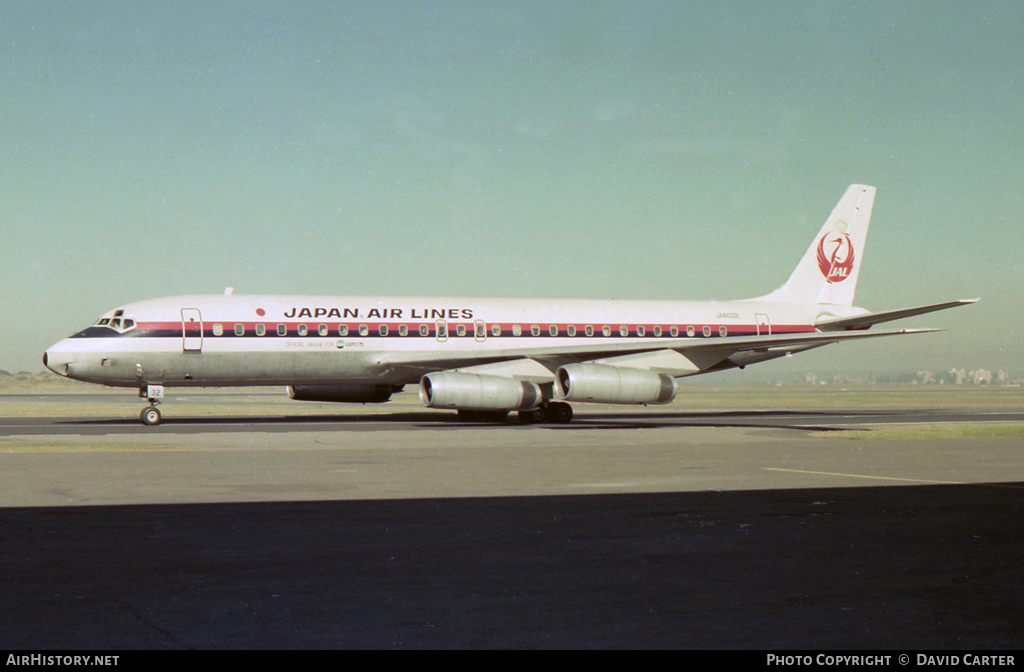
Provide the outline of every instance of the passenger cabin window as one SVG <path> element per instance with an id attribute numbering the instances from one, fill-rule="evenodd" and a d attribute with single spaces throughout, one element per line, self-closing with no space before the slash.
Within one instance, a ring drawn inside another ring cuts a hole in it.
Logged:
<path id="1" fill-rule="evenodd" d="M 404 324 L 402 324 L 399 328 L 399 336 L 404 337 L 408 335 L 408 326 Z"/>
<path id="2" fill-rule="evenodd" d="M 575 325 L 568 325 L 567 328 L 567 332 L 568 336 L 573 337 L 577 336 L 576 335 L 576 329 Z"/>
<path id="3" fill-rule="evenodd" d="M 329 332 L 329 327 L 325 324 L 319 324 L 318 327 L 318 335 L 322 337 L 327 336 Z"/>
<path id="4" fill-rule="evenodd" d="M 461 337 L 465 336 L 467 332 L 465 324 L 458 324 L 456 328 L 456 332 L 457 336 Z"/>
<path id="5" fill-rule="evenodd" d="M 641 337 L 645 336 L 646 331 L 644 326 L 638 326 L 636 330 L 637 336 Z"/>
<path id="6" fill-rule="evenodd" d="M 501 336 L 502 332 L 501 326 L 497 324 L 493 324 L 491 330 L 492 336 L 498 337 Z"/>
<path id="7" fill-rule="evenodd" d="M 586 325 L 585 330 L 585 336 L 590 337 L 594 336 L 594 327 L 591 325 Z"/>
<path id="8" fill-rule="evenodd" d="M 712 331 L 710 326 L 705 325 L 702 330 L 703 336 L 706 337 L 710 337 L 711 335 L 711 331 Z"/>
<path id="9" fill-rule="evenodd" d="M 429 326 L 426 324 L 421 324 L 419 328 L 419 334 L 424 337 L 429 335 Z"/>
<path id="10" fill-rule="evenodd" d="M 549 328 L 549 332 L 550 336 L 555 337 L 558 335 L 558 326 L 556 325 L 550 325 Z"/>
<path id="11" fill-rule="evenodd" d="M 515 324 L 512 329 L 513 335 L 517 337 L 521 336 L 522 332 L 522 328 L 520 324 Z"/>
<path id="12" fill-rule="evenodd" d="M 278 336 L 287 336 L 287 324 L 278 324 L 276 328 L 276 332 Z"/>
<path id="13" fill-rule="evenodd" d="M 486 337 L 486 329 L 485 324 L 477 322 L 475 326 L 475 338 L 482 339 Z"/>
<path id="14" fill-rule="evenodd" d="M 223 325 L 219 323 L 215 323 L 212 328 L 212 332 L 214 336 L 222 336 L 224 332 Z M 125 321 L 128 322 L 128 320 Z"/>
<path id="15" fill-rule="evenodd" d="M 674 325 L 670 327 L 670 335 L 673 337 L 678 337 L 679 333 L 679 327 Z"/>
<path id="16" fill-rule="evenodd" d="M 535 337 L 539 336 L 540 334 L 540 326 L 535 324 L 531 326 L 531 335 Z"/>
<path id="17" fill-rule="evenodd" d="M 298 327 L 298 335 L 301 336 L 305 336 L 308 334 L 308 330 L 307 325 L 301 323 Z"/>
<path id="18" fill-rule="evenodd" d="M 612 332 L 611 331 L 611 327 L 608 325 L 604 325 L 602 328 L 602 332 L 603 336 L 608 337 L 610 337 Z"/>
<path id="19" fill-rule="evenodd" d="M 694 337 L 695 333 L 695 327 L 691 325 L 686 327 L 686 333 L 687 337 Z"/>
<path id="20" fill-rule="evenodd" d="M 659 325 L 655 325 L 653 331 L 655 337 L 661 337 L 662 335 L 662 327 Z"/>
<path id="21" fill-rule="evenodd" d="M 234 332 L 236 336 L 243 336 L 245 332 L 245 326 L 241 323 L 236 323 L 234 327 Z"/>
<path id="22" fill-rule="evenodd" d="M 369 332 L 369 327 L 365 324 L 361 324 L 358 328 L 358 332 L 360 336 L 367 336 Z"/>
<path id="23" fill-rule="evenodd" d="M 349 330 L 347 324 L 343 324 L 338 326 L 338 332 L 339 336 L 347 336 Z"/>
<path id="24" fill-rule="evenodd" d="M 629 333 L 629 329 L 627 325 L 621 325 L 619 330 L 620 334 L 620 336 L 624 337 L 628 337 Z"/>
<path id="25" fill-rule="evenodd" d="M 720 326 L 719 329 L 719 333 L 720 337 L 727 337 L 727 335 L 728 331 L 726 326 Z"/>
<path id="26" fill-rule="evenodd" d="M 265 335 L 265 325 L 261 323 L 257 323 L 255 327 L 255 331 L 257 336 L 261 336 L 261 337 Z"/>
<path id="27" fill-rule="evenodd" d="M 381 324 L 378 328 L 378 334 L 383 337 L 387 336 L 389 332 L 388 326 L 383 324 Z"/>

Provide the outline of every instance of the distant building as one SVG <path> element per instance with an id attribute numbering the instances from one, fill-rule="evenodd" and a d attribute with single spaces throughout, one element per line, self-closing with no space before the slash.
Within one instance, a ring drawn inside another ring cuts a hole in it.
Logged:
<path id="1" fill-rule="evenodd" d="M 991 384 L 993 379 L 992 372 L 989 370 L 979 369 L 970 373 L 970 377 L 975 384 Z"/>

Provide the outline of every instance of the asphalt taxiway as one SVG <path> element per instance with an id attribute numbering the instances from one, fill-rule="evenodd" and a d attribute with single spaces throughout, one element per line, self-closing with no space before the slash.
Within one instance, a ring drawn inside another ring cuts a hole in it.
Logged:
<path id="1" fill-rule="evenodd" d="M 157 427 L 144 426 L 134 417 L 7 417 L 0 420 L 0 438 L 37 435 L 78 436 L 233 433 L 350 432 L 386 431 L 395 432 L 458 427 L 518 427 L 522 424 L 511 414 L 505 421 L 496 423 L 467 423 L 451 412 L 423 410 L 406 410 L 393 413 L 351 414 L 188 417 L 168 417 Z M 639 408 L 628 410 L 578 412 L 570 425 L 540 425 L 546 429 L 599 430 L 703 427 L 769 428 L 827 431 L 893 425 L 984 423 L 1024 423 L 1024 411 L 1011 410 L 921 409 L 897 409 L 854 411 L 795 411 L 761 410 L 686 412 Z"/>
<path id="2" fill-rule="evenodd" d="M 0 648 L 634 647 L 968 649 L 1019 648 L 1024 641 L 1024 616 L 1018 608 L 1024 577 L 1022 510 L 1024 506 L 1024 438 L 861 439 L 862 428 L 883 423 L 1020 421 L 1021 412 L 1003 409 L 905 411 L 888 408 L 851 413 L 762 411 L 583 413 L 571 425 L 473 425 L 422 410 L 371 416 L 169 418 L 155 429 L 124 418 L 3 418 L 0 422 Z"/>

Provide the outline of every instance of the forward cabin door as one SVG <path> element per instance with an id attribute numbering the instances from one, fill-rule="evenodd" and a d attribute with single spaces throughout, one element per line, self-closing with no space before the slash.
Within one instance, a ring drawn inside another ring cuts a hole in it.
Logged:
<path id="1" fill-rule="evenodd" d="M 200 310 L 191 308 L 181 308 L 183 339 L 183 352 L 194 352 L 198 353 L 202 351 L 203 333 L 203 325 Z"/>

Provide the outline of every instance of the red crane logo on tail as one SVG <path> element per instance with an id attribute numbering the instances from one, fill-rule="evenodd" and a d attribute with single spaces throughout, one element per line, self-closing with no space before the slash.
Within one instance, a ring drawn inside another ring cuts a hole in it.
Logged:
<path id="1" fill-rule="evenodd" d="M 839 221 L 837 225 L 837 229 L 825 235 L 820 239 L 817 249 L 817 261 L 819 269 L 829 283 L 838 283 L 848 278 L 853 268 L 855 257 L 853 246 L 849 236 L 845 233 L 846 223 Z"/>

